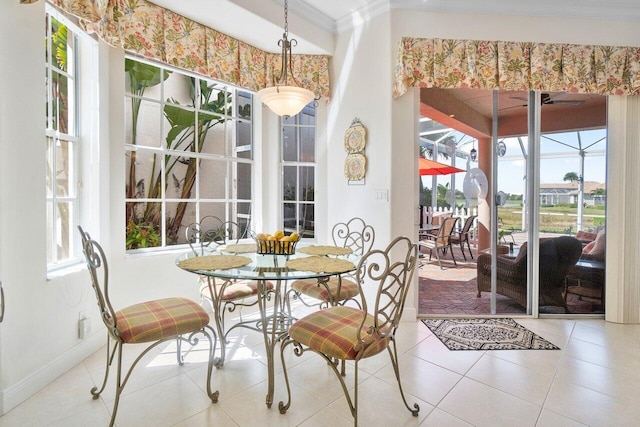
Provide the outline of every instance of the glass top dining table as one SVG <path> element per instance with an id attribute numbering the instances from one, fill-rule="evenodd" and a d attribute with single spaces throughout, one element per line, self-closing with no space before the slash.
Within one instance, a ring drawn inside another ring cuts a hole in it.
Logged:
<path id="1" fill-rule="evenodd" d="M 267 357 L 268 379 L 268 389 L 266 397 L 266 405 L 270 408 L 273 402 L 274 388 L 274 373 L 275 367 L 274 358 L 275 346 L 281 337 L 287 332 L 288 328 L 295 319 L 291 316 L 290 307 L 286 298 L 288 280 L 309 279 L 327 280 L 332 276 L 351 272 L 355 270 L 362 256 L 351 253 L 344 255 L 325 255 L 326 261 L 341 260 L 336 267 L 335 263 L 330 271 L 322 271 L 316 266 L 315 271 L 293 268 L 287 265 L 288 261 L 298 261 L 315 255 L 299 252 L 303 248 L 313 246 L 302 244 L 297 246 L 297 251 L 293 254 L 288 255 L 280 254 L 259 254 L 255 252 L 229 252 L 225 246 L 221 246 L 204 251 L 191 250 L 180 255 L 176 259 L 177 266 L 187 271 L 207 278 L 209 286 L 225 286 L 236 280 L 254 280 L 258 281 L 260 288 L 257 295 L 260 314 L 260 319 L 256 321 L 241 322 L 235 325 L 263 333 Z M 208 256 L 229 256 L 246 257 L 245 265 L 228 268 L 186 268 L 188 263 L 198 257 L 204 258 Z M 273 283 L 274 287 L 273 298 L 267 298 L 267 282 Z M 331 248 L 329 245 L 322 248 Z"/>
<path id="2" fill-rule="evenodd" d="M 294 269 L 286 266 L 286 261 L 295 259 L 306 258 L 314 255 L 298 252 L 289 255 L 279 254 L 259 254 L 255 252 L 243 253 L 226 252 L 222 246 L 214 251 L 209 251 L 203 255 L 229 255 L 231 254 L 248 258 L 252 261 L 248 264 L 243 266 L 226 269 L 219 269 L 187 270 L 196 274 L 227 279 L 256 280 L 292 280 L 328 277 L 337 274 L 347 273 L 354 270 L 361 257 L 352 253 L 347 255 L 327 255 L 331 257 L 342 259 L 349 261 L 353 264 L 353 268 L 347 268 L 337 272 L 309 271 Z M 193 251 L 189 251 L 180 255 L 176 258 L 176 264 L 180 267 L 181 261 L 199 256 L 201 255 Z M 305 248 L 304 244 L 298 248 Z"/>

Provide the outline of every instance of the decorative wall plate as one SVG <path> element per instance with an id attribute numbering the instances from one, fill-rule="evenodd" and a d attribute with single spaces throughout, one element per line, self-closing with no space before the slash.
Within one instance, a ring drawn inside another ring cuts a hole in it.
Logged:
<path id="1" fill-rule="evenodd" d="M 366 157 L 361 154 L 349 154 L 345 160 L 344 173 L 346 178 L 350 180 L 361 180 L 364 178 L 366 171 Z"/>
<path id="2" fill-rule="evenodd" d="M 344 146 L 345 150 L 349 153 L 357 153 L 363 151 L 365 147 L 366 143 L 366 129 L 360 122 L 356 122 L 347 129 L 345 135 Z"/>

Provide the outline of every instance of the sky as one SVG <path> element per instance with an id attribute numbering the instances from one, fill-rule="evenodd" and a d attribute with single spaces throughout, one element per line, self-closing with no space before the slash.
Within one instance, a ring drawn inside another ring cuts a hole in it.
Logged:
<path id="1" fill-rule="evenodd" d="M 573 172 L 580 176 L 580 164 L 579 147 L 582 146 L 585 152 L 584 169 L 584 180 L 605 183 L 606 171 L 606 129 L 572 132 L 543 135 L 541 142 L 540 179 L 540 184 L 561 183 L 567 183 L 563 179 L 566 173 Z M 498 168 L 498 186 L 497 191 L 513 194 L 523 194 L 525 187 L 525 161 L 518 140 L 514 138 L 508 138 L 504 140 L 507 149 L 505 156 L 499 159 Z M 456 140 L 460 141 L 457 150 L 467 152 L 473 147 L 473 143 L 459 135 Z M 462 183 L 465 177 L 465 173 L 457 173 L 455 179 L 455 189 L 462 191 Z M 457 158 L 456 166 L 466 170 L 467 166 L 465 160 Z M 438 177 L 438 184 L 445 184 L 450 181 L 450 177 Z M 439 155 L 438 161 L 442 163 L 451 164 L 451 158 L 446 159 Z M 427 187 L 431 185 L 431 177 L 426 176 L 423 181 Z M 524 136 L 522 142 L 526 149 L 528 139 Z M 470 162 L 470 168 L 478 167 L 477 163 Z"/>

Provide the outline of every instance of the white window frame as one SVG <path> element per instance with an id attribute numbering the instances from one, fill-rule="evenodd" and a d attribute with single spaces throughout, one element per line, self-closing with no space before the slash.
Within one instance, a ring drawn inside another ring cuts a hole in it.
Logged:
<path id="1" fill-rule="evenodd" d="M 69 229 L 69 257 L 60 260 L 54 243 L 59 239 L 59 227 L 55 227 L 50 231 L 53 235 L 47 237 L 47 274 L 58 274 L 68 267 L 80 264 L 83 260 L 77 228 L 83 218 L 89 218 L 89 206 L 84 200 L 86 192 L 82 191 L 83 183 L 89 183 L 87 174 L 89 168 L 83 168 L 83 163 L 89 159 L 92 145 L 96 142 L 97 122 L 94 116 L 97 104 L 97 42 L 64 15 L 48 3 L 45 3 L 47 43 L 51 42 L 49 19 L 54 18 L 66 26 L 74 36 L 74 49 L 67 58 L 68 62 L 73 61 L 72 69 L 68 68 L 69 72 L 62 71 L 49 62 L 50 54 L 45 59 L 45 66 L 48 81 L 50 82 L 53 70 L 67 76 L 69 83 L 73 82 L 73 107 L 70 111 L 69 121 L 74 126 L 64 134 L 52 128 L 52 115 L 47 115 L 45 133 L 47 139 L 70 141 L 73 151 L 71 155 L 72 160 L 69 165 L 69 175 L 73 192 L 64 197 L 58 196 L 54 190 L 52 195 L 46 197 L 46 212 L 57 212 L 55 208 L 59 202 L 69 202 L 73 207 L 70 212 Z M 52 165 L 57 165 L 55 148 L 52 152 Z M 53 97 L 48 94 L 46 102 L 51 103 Z M 51 104 L 47 107 L 50 114 L 53 110 Z M 51 52 L 50 44 L 46 51 Z M 50 91 L 50 84 L 46 88 Z"/>
<path id="2" fill-rule="evenodd" d="M 219 203 L 224 204 L 225 217 L 220 219 L 225 221 L 245 219 L 251 228 L 251 217 L 253 213 L 255 185 L 253 181 L 254 177 L 252 172 L 252 180 L 251 199 L 239 199 L 235 164 L 245 163 L 251 165 L 253 171 L 254 159 L 254 137 L 255 95 L 247 90 L 172 66 L 132 55 L 126 55 L 126 59 L 135 61 L 193 78 L 205 81 L 209 84 L 217 84 L 229 91 L 232 95 L 231 105 L 232 110 L 230 115 L 222 114 L 225 119 L 224 132 L 232 135 L 231 150 L 226 144 L 224 154 L 200 153 L 191 153 L 190 156 L 198 159 L 224 161 L 226 165 L 226 176 L 224 186 L 224 198 L 207 199 L 200 197 L 200 180 L 196 180 L 191 195 L 188 201 L 196 205 L 196 221 L 202 217 L 201 208 L 205 203 Z M 125 193 L 125 212 L 127 203 L 161 203 L 161 241 L 159 246 L 126 250 L 127 254 L 131 255 L 162 251 L 178 248 L 181 244 L 169 244 L 166 231 L 167 209 L 167 204 L 177 203 L 184 200 L 166 197 L 164 190 L 161 197 L 156 199 L 142 198 L 127 198 Z M 125 143 L 124 155 L 134 151 L 152 153 L 159 153 L 184 157 L 185 152 L 180 150 L 170 150 L 166 148 L 164 140 L 156 147 Z M 251 95 L 251 119 L 241 118 L 237 111 L 237 101 L 239 92 Z M 240 122 L 249 123 L 251 131 L 251 143 L 236 147 L 237 135 L 235 125 Z M 164 93 L 164 81 L 160 85 L 160 100 L 144 96 L 141 99 L 158 105 L 161 112 L 167 103 Z M 240 203 L 249 203 L 249 213 L 245 214 L 237 212 Z M 237 153 L 248 151 L 252 153 L 249 159 L 237 157 Z M 125 89 L 124 103 L 128 103 L 134 96 Z M 161 177 L 163 190 L 165 187 L 164 162 L 160 162 L 162 170 Z M 160 135 L 165 135 L 165 120 L 162 120 Z M 185 110 L 200 111 L 198 106 L 189 108 L 185 106 Z M 200 168 L 198 164 L 196 175 L 200 174 Z M 130 132 L 130 128 L 125 128 L 125 132 Z M 128 173 L 127 167 L 124 174 Z M 195 86 L 199 91 L 199 85 Z M 186 226 L 190 224 L 181 224 Z"/>
<path id="3" fill-rule="evenodd" d="M 317 162 L 318 150 L 317 125 L 318 127 L 318 108 L 313 101 L 295 117 L 294 123 L 290 122 L 291 118 L 287 120 L 281 120 L 280 145 L 280 216 L 280 225 L 285 232 L 290 232 L 294 231 L 298 232 L 303 239 L 311 239 L 315 240 L 317 237 L 317 230 L 314 226 L 313 236 L 305 235 L 304 231 L 300 227 L 300 205 L 305 204 L 312 205 L 314 212 L 314 222 L 318 222 L 316 218 L 318 213 L 315 194 L 313 201 L 308 201 L 300 200 L 299 190 L 295 192 L 295 196 L 293 200 L 285 200 L 284 181 L 284 171 L 285 167 L 296 167 L 296 189 L 300 188 L 300 167 L 313 167 L 314 191 L 318 180 L 318 166 Z M 300 130 L 305 128 L 314 130 L 314 162 L 306 162 L 300 161 L 300 153 L 301 141 Z M 296 137 L 298 157 L 297 161 L 284 160 L 284 148 L 285 128 L 294 128 Z M 284 204 L 295 204 L 295 231 L 289 227 L 285 227 Z M 300 124 L 300 115 L 309 107 L 314 108 L 314 120 L 313 124 Z"/>

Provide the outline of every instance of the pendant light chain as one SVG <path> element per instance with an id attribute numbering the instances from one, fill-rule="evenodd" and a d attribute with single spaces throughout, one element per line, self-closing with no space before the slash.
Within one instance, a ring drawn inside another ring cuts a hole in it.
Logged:
<path id="1" fill-rule="evenodd" d="M 284 31 L 287 36 L 288 36 L 288 0 L 284 0 Z"/>

